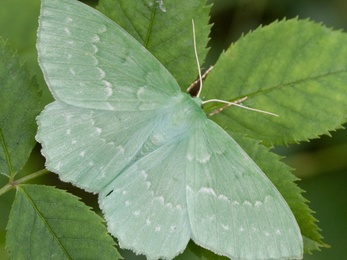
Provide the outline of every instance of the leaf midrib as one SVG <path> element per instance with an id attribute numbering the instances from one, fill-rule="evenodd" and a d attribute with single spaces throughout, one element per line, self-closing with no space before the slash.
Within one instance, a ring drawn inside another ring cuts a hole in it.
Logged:
<path id="1" fill-rule="evenodd" d="M 147 49 L 148 49 L 148 45 L 154 23 L 155 16 L 158 3 L 158 1 L 156 1 L 152 6 L 151 16 L 150 19 L 146 34 L 146 36 L 144 40 L 143 46 Z"/>
<path id="2" fill-rule="evenodd" d="M 21 189 L 24 195 L 25 195 L 29 202 L 32 206 L 36 213 L 45 224 L 45 226 L 49 231 L 55 239 L 57 242 L 59 246 L 64 253 L 68 258 L 69 259 L 73 260 L 73 259 L 66 250 L 58 237 L 55 232 L 51 229 L 50 225 L 49 225 L 44 217 L 36 206 L 36 205 L 27 192 L 23 189 Z"/>
<path id="3" fill-rule="evenodd" d="M 259 91 L 258 92 L 247 95 L 247 97 L 250 97 L 276 90 L 281 88 L 284 87 L 292 86 L 298 84 L 303 83 L 307 81 L 314 80 L 324 77 L 330 76 L 331 75 L 335 75 L 341 73 L 347 72 L 347 69 L 340 70 L 340 71 L 325 73 L 327 74 L 323 74 L 316 76 L 303 79 L 300 79 L 300 80 L 278 85 L 265 90 Z"/>
<path id="4" fill-rule="evenodd" d="M 281 88 L 291 86 L 298 84 L 303 83 L 307 81 L 314 80 L 325 77 L 338 74 L 341 73 L 346 73 L 347 71 L 347 69 L 343 69 L 343 70 L 332 72 L 328 72 L 330 73 L 323 74 L 313 77 L 302 79 L 284 84 L 277 85 L 273 87 L 267 88 L 269 89 L 262 90 L 252 93 L 241 96 L 239 96 L 235 98 L 227 100 L 225 101 L 232 102 L 241 99 L 245 97 L 248 97 L 248 100 L 250 97 L 254 97 L 258 95 L 264 94 L 269 92 L 274 91 Z M 213 109 L 221 107 L 221 106 L 222 105 L 218 104 L 210 107 L 208 108 L 212 110 Z"/>

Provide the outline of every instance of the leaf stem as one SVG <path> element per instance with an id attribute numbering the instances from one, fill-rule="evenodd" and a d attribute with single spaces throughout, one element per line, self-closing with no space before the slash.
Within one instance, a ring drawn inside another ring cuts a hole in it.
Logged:
<path id="1" fill-rule="evenodd" d="M 0 189 L 0 196 L 5 193 L 12 189 L 13 189 L 18 185 L 29 180 L 36 178 L 49 172 L 51 172 L 50 171 L 46 169 L 42 169 L 42 170 L 36 172 L 22 178 L 18 180 L 14 181 L 10 181 L 9 184 L 6 185 Z"/>

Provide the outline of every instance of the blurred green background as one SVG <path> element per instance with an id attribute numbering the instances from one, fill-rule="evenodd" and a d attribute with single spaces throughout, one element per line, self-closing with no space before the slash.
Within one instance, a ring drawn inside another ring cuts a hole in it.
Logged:
<path id="1" fill-rule="evenodd" d="M 287 157 L 282 160 L 297 170 L 292 172 L 302 180 L 297 184 L 307 192 L 303 195 L 310 201 L 309 207 L 316 212 L 315 216 L 319 221 L 318 225 L 322 229 L 321 233 L 324 237 L 324 242 L 330 245 L 330 249 L 323 248 L 321 252 L 316 251 L 311 255 L 305 255 L 304 260 L 339 260 L 346 259 L 347 253 L 347 194 L 347 130 L 339 130 L 331 133 L 333 137 L 323 136 L 319 139 L 292 145 L 288 147 L 275 147 L 272 151 Z M 347 0 L 341 0 L 208 0 L 209 3 L 214 3 L 211 15 L 211 22 L 215 24 L 212 29 L 210 45 L 211 49 L 204 67 L 214 63 L 223 49 L 227 49 L 231 42 L 235 42 L 241 35 L 255 29 L 261 24 L 266 25 L 278 19 L 299 17 L 301 19 L 310 19 L 338 30 L 344 29 L 347 25 Z M 0 35 L 5 39 L 9 39 L 12 45 L 18 52 L 22 61 L 26 61 L 33 75 L 37 76 L 40 86 L 43 90 L 44 104 L 51 102 L 52 98 L 44 82 L 42 74 L 38 66 L 35 47 L 37 23 L 40 5 L 40 0 L 0 0 Z M 14 195 L 13 191 L 0 197 L 0 259 L 8 259 L 8 255 L 4 249 L 5 237 L 5 229 L 9 212 Z M 67 184 L 60 182 L 55 174 L 51 173 L 34 182 L 36 183 L 44 183 L 56 186 L 71 191 L 82 198 L 84 202 L 98 210 L 96 196 L 86 193 Z M 44 165 L 44 160 L 39 153 L 40 147 L 36 146 L 29 161 L 20 174 L 24 175 L 42 169 Z M 120 251 L 125 259 L 146 259 L 135 255 L 128 251 Z M 188 251 L 175 259 L 198 259 Z M 8 181 L 0 174 L 0 188 Z M 95 6 L 98 1 L 89 1 L 88 4 Z"/>

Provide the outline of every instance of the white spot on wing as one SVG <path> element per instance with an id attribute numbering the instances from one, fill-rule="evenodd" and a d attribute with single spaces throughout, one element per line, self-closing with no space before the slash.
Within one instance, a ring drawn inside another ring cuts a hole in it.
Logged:
<path id="1" fill-rule="evenodd" d="M 113 85 L 109 82 L 105 80 L 103 80 L 103 82 L 107 87 L 111 88 L 112 86 Z"/>
<path id="2" fill-rule="evenodd" d="M 67 129 L 66 132 L 67 136 L 68 135 L 71 133 L 71 129 Z"/>
<path id="3" fill-rule="evenodd" d="M 203 187 L 197 192 L 200 193 L 210 194 L 213 195 L 215 198 L 216 196 L 216 194 L 212 188 Z"/>
<path id="4" fill-rule="evenodd" d="M 92 162 L 89 162 L 89 165 L 92 166 L 94 165 L 94 162 L 90 161 Z"/>
<path id="5" fill-rule="evenodd" d="M 64 31 L 69 35 L 71 35 L 71 33 L 69 29 L 68 28 L 64 28 Z"/>
<path id="6" fill-rule="evenodd" d="M 125 204 L 125 206 L 129 206 L 130 202 L 128 201 L 126 201 Z"/>
<path id="7" fill-rule="evenodd" d="M 71 40 L 69 41 L 68 42 L 69 45 L 73 45 L 74 43 L 75 42 Z"/>
<path id="8" fill-rule="evenodd" d="M 71 140 L 73 141 L 70 143 L 74 144 L 78 142 L 76 140 Z"/>
<path id="9" fill-rule="evenodd" d="M 116 147 L 121 153 L 124 153 L 125 149 L 120 145 Z M 113 141 L 112 143 L 111 141 L 110 144 L 114 145 Z"/>
<path id="10" fill-rule="evenodd" d="M 123 191 L 122 194 L 125 195 L 126 193 L 126 191 Z"/>
<path id="11" fill-rule="evenodd" d="M 270 236 L 269 232 L 265 232 L 265 236 Z"/>
<path id="12" fill-rule="evenodd" d="M 161 230 L 160 224 L 159 226 L 158 224 L 155 228 L 155 231 L 158 232 Z"/>
<path id="13" fill-rule="evenodd" d="M 280 235 L 281 233 L 279 229 L 277 229 L 276 232 L 276 234 Z"/>
<path id="14" fill-rule="evenodd" d="M 94 49 L 94 53 L 95 55 L 98 51 L 98 47 L 96 45 L 92 44 L 92 45 Z"/>
<path id="15" fill-rule="evenodd" d="M 205 156 L 200 158 L 196 157 L 196 160 L 200 162 L 201 163 L 205 163 L 209 161 L 211 156 L 210 154 L 205 154 Z"/>
<path id="16" fill-rule="evenodd" d="M 158 197 L 156 197 L 152 200 L 154 201 L 155 200 L 159 200 L 159 201 L 163 206 L 164 204 L 164 197 L 160 196 Z"/>
<path id="17" fill-rule="evenodd" d="M 111 142 L 107 143 L 107 145 L 110 145 L 114 147 L 114 142 Z M 121 145 L 119 150 L 123 149 L 123 147 Z"/>
<path id="18" fill-rule="evenodd" d="M 81 155 L 82 157 L 85 155 L 85 151 L 83 151 L 80 153 L 80 157 Z"/>
<path id="19" fill-rule="evenodd" d="M 252 205 L 249 201 L 245 200 L 247 201 L 244 201 L 243 205 L 252 206 Z"/>
<path id="20" fill-rule="evenodd" d="M 180 210 L 181 212 L 182 210 L 182 209 L 181 205 L 176 205 L 176 209 Z"/>
<path id="21" fill-rule="evenodd" d="M 137 92 L 137 97 L 141 99 L 140 95 L 144 93 L 144 87 L 140 87 L 138 91 Z"/>
<path id="22" fill-rule="evenodd" d="M 149 219 L 147 219 L 146 222 L 147 227 L 149 224 L 150 226 L 150 222 L 151 223 Z"/>
<path id="23" fill-rule="evenodd" d="M 92 55 L 89 56 L 92 57 L 94 60 L 94 66 L 97 66 L 99 61 L 98 61 L 96 57 Z"/>
<path id="24" fill-rule="evenodd" d="M 262 202 L 260 201 L 256 201 L 255 204 L 256 207 L 260 207 L 262 204 Z"/>
<path id="25" fill-rule="evenodd" d="M 134 215 L 139 215 L 140 213 L 140 211 L 136 211 L 135 210 Z"/>
<path id="26" fill-rule="evenodd" d="M 67 17 L 65 21 L 68 22 L 68 23 L 73 21 L 73 19 L 68 17 L 68 19 Z"/>
<path id="27" fill-rule="evenodd" d="M 210 215 L 212 216 L 207 216 L 207 218 L 211 221 L 215 219 L 215 215 Z"/>
<path id="28" fill-rule="evenodd" d="M 224 195 L 222 194 L 218 196 L 218 199 L 223 201 L 227 201 L 230 202 L 229 199 Z"/>
<path id="29" fill-rule="evenodd" d="M 56 164 L 56 170 L 59 170 L 61 166 L 61 162 L 58 162 L 57 166 Z"/>
<path id="30" fill-rule="evenodd" d="M 240 227 L 239 230 L 241 232 L 243 232 L 244 228 L 242 227 Z"/>
<path id="31" fill-rule="evenodd" d="M 229 226 L 227 225 L 223 225 L 222 223 L 222 228 L 226 230 L 229 230 Z"/>
<path id="32" fill-rule="evenodd" d="M 264 200 L 265 203 L 268 202 L 269 199 L 270 201 L 271 197 L 272 196 L 268 195 L 265 197 L 265 202 Z"/>
<path id="33" fill-rule="evenodd" d="M 105 71 L 98 67 L 96 68 L 98 69 L 100 73 L 100 77 L 101 79 L 105 77 L 106 74 Z"/>
<path id="34" fill-rule="evenodd" d="M 238 205 L 241 204 L 237 201 L 233 201 L 232 204 L 234 205 Z"/>
<path id="35" fill-rule="evenodd" d="M 108 102 L 106 102 L 107 108 L 110 110 L 114 110 L 115 108 Z"/>
<path id="36" fill-rule="evenodd" d="M 106 93 L 106 98 L 110 97 L 113 93 L 113 91 L 111 87 L 107 87 L 106 89 L 107 95 Z"/>
<path id="37" fill-rule="evenodd" d="M 75 75 L 75 70 L 74 72 L 73 68 L 70 68 L 70 71 L 72 75 Z"/>
<path id="38" fill-rule="evenodd" d="M 148 175 L 147 175 L 145 170 L 142 170 L 141 173 L 145 179 L 146 179 Z"/>
<path id="39" fill-rule="evenodd" d="M 98 35 L 94 35 L 92 39 L 92 42 L 99 42 L 100 41 L 100 37 Z"/>
<path id="40" fill-rule="evenodd" d="M 99 33 L 102 33 L 106 31 L 107 29 L 106 25 L 102 24 L 102 28 L 99 29 Z"/>
<path id="41" fill-rule="evenodd" d="M 102 130 L 101 128 L 96 127 L 96 130 L 99 135 L 101 134 Z"/>

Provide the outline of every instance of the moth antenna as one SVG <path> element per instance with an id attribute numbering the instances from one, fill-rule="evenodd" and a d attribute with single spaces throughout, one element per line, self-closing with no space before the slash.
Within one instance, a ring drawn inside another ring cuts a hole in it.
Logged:
<path id="1" fill-rule="evenodd" d="M 220 112 L 226 108 L 232 105 L 231 103 L 230 103 L 226 105 L 221 108 L 217 109 L 211 113 L 207 115 L 210 116 L 211 116 Z M 245 97 L 240 99 L 233 102 L 232 101 L 233 105 L 235 103 L 239 103 L 247 99 L 248 98 L 247 96 Z"/>
<path id="2" fill-rule="evenodd" d="M 195 31 L 194 20 L 192 19 L 193 36 L 194 42 L 194 48 L 196 59 L 197 62 L 199 75 L 200 85 L 198 93 L 196 97 L 199 97 L 202 89 L 202 78 L 201 73 L 200 66 L 197 53 L 196 42 Z"/>
<path id="3" fill-rule="evenodd" d="M 189 93 L 193 87 L 195 87 L 200 80 L 201 79 L 198 79 L 192 83 L 187 89 L 186 92 Z M 213 66 L 209 66 L 211 67 L 202 75 L 202 79 L 204 79 L 207 75 L 214 67 Z"/>
<path id="4" fill-rule="evenodd" d="M 239 103 L 247 99 L 247 97 L 245 97 L 243 98 L 233 102 L 230 102 L 222 100 L 217 99 L 213 99 L 201 102 L 203 103 L 201 104 L 205 104 L 209 102 L 217 102 L 226 103 L 227 105 L 221 108 L 220 108 L 209 114 L 209 116 L 211 116 L 217 113 L 218 113 L 224 109 L 232 105 L 233 105 L 244 108 L 249 110 L 258 112 L 271 115 L 274 116 L 279 117 L 279 115 L 269 112 L 257 109 L 251 108 L 238 104 Z"/>
<path id="5" fill-rule="evenodd" d="M 250 110 L 267 114 L 272 115 L 278 117 L 278 115 L 273 113 L 256 109 L 251 108 L 238 104 L 248 98 L 246 97 L 243 98 L 234 102 L 230 102 L 217 99 L 213 99 L 201 102 L 203 103 L 201 104 L 205 104 L 209 102 L 217 102 L 226 103 L 227 105 L 221 108 L 216 110 L 210 114 L 208 115 L 210 116 L 220 112 L 221 111 L 229 106 L 233 105 L 241 107 Z M 202 87 L 202 81 L 203 77 L 206 77 L 207 73 L 211 71 L 214 67 L 212 65 L 204 74 L 202 78 L 198 57 L 196 44 L 195 29 L 194 20 L 192 19 L 193 36 L 194 42 L 194 48 L 198 69 L 199 75 L 199 79 L 194 82 L 187 90 L 188 93 L 191 89 L 193 87 L 197 84 L 198 81 L 200 81 L 200 85 L 199 90 L 196 96 L 197 97 L 199 97 L 201 93 Z"/>

